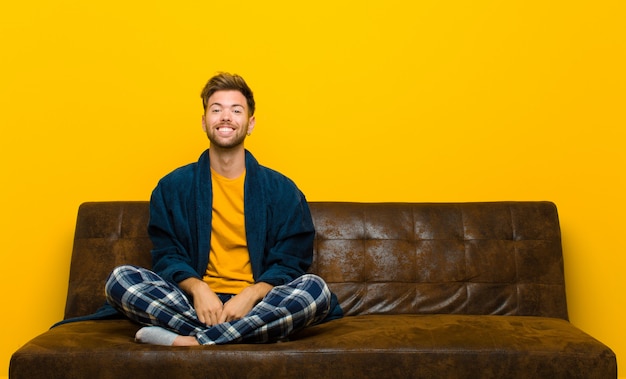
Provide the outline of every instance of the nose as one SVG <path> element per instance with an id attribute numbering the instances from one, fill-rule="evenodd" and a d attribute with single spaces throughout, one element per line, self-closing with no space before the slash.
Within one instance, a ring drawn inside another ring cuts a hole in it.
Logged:
<path id="1" fill-rule="evenodd" d="M 226 109 L 224 109 L 221 113 L 221 120 L 224 121 L 230 121 L 231 119 L 231 114 L 230 110 Z"/>

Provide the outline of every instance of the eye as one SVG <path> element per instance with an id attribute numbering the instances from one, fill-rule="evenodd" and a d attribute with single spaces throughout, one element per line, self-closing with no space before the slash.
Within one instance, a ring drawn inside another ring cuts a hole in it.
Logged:
<path id="1" fill-rule="evenodd" d="M 242 110 L 240 109 L 234 109 L 234 110 L 233 112 L 237 114 L 241 114 L 242 112 Z"/>

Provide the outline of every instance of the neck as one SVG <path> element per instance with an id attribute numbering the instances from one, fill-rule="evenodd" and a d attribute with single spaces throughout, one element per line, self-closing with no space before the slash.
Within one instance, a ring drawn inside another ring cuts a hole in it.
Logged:
<path id="1" fill-rule="evenodd" d="M 212 169 L 220 175 L 227 178 L 232 179 L 239 177 L 245 170 L 245 152 L 244 148 L 223 149 L 218 147 L 211 147 L 209 150 L 210 165 Z"/>

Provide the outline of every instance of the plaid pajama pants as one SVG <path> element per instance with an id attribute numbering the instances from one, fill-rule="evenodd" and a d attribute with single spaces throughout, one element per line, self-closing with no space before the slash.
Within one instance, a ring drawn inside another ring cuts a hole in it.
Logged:
<path id="1" fill-rule="evenodd" d="M 241 319 L 210 326 L 204 324 L 198 320 L 194 307 L 182 290 L 163 279 L 154 272 L 140 267 L 126 265 L 115 268 L 107 280 L 105 288 L 107 299 L 111 305 L 131 319 L 141 324 L 159 326 L 181 335 L 195 336 L 200 344 L 222 344 L 238 342 L 255 343 L 274 342 L 285 338 L 292 333 L 305 327 L 322 321 L 329 311 L 330 305 L 330 291 L 322 278 L 311 274 L 306 274 L 287 284 L 274 287 L 246 316 Z"/>

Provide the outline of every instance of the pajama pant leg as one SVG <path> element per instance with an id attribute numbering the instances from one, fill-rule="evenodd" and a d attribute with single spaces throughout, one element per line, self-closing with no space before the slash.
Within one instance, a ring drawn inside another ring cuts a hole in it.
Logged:
<path id="1" fill-rule="evenodd" d="M 207 327 L 198 320 L 194 307 L 179 288 L 164 280 L 152 271 L 140 267 L 125 265 L 114 269 L 107 280 L 105 287 L 106 296 L 108 301 L 112 306 L 132 320 L 144 325 L 153 325 L 162 327 L 181 335 L 193 335 Z"/>

